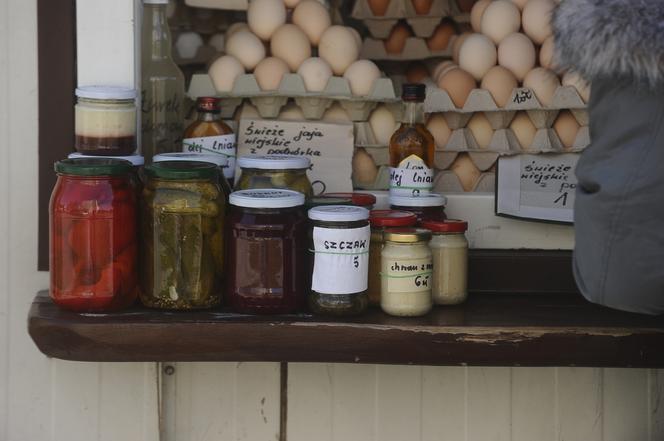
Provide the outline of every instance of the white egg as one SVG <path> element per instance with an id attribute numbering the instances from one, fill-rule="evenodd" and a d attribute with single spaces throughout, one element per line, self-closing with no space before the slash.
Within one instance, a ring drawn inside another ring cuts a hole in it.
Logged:
<path id="1" fill-rule="evenodd" d="M 318 48 L 319 56 L 329 63 L 335 75 L 342 75 L 351 64 L 358 59 L 359 53 L 356 37 L 350 29 L 343 26 L 335 25 L 328 28 L 321 37 Z"/>
<path id="2" fill-rule="evenodd" d="M 178 36 L 175 45 L 175 47 L 179 57 L 185 59 L 190 59 L 195 57 L 198 50 L 204 43 L 202 38 L 199 33 L 193 32 L 184 32 Z"/>
<path id="3" fill-rule="evenodd" d="M 331 19 L 328 9 L 316 0 L 303 0 L 298 4 L 293 13 L 292 18 L 292 22 L 303 30 L 309 39 L 312 45 L 317 46 L 324 31 L 331 26 Z"/>
<path id="4" fill-rule="evenodd" d="M 247 23 L 243 22 L 235 22 L 228 27 L 225 33 L 227 39 L 229 38 L 235 33 L 242 30 L 251 31 Z"/>
<path id="5" fill-rule="evenodd" d="M 437 149 L 444 149 L 446 146 L 452 131 L 449 127 L 442 113 L 436 113 L 438 114 L 431 115 L 428 120 L 426 126 L 427 128 L 434 138 Z"/>
<path id="6" fill-rule="evenodd" d="M 225 55 L 214 61 L 210 67 L 208 72 L 215 87 L 218 92 L 230 92 L 233 88 L 234 82 L 238 76 L 245 73 L 244 67 L 243 66 L 238 59 L 230 55 Z"/>
<path id="7" fill-rule="evenodd" d="M 286 9 L 283 0 L 250 0 L 247 12 L 247 23 L 252 32 L 264 41 L 268 41 L 277 29 L 286 23 Z"/>
<path id="8" fill-rule="evenodd" d="M 495 44 L 499 44 L 505 37 L 519 30 L 521 26 L 521 17 L 519 9 L 515 4 L 508 0 L 497 0 L 490 3 L 484 11 L 481 21 L 481 32 L 489 37 Z"/>
<path id="9" fill-rule="evenodd" d="M 481 32 L 481 22 L 484 11 L 488 7 L 492 0 L 478 0 L 473 6 L 471 10 L 470 17 L 470 21 L 472 29 L 476 32 Z"/>
<path id="10" fill-rule="evenodd" d="M 389 145 L 390 140 L 397 127 L 397 122 L 391 111 L 386 106 L 382 105 L 372 111 L 369 118 L 369 124 L 379 145 Z"/>
<path id="11" fill-rule="evenodd" d="M 548 69 L 554 69 L 554 64 L 553 60 L 554 54 L 554 36 L 549 36 L 543 43 L 540 48 L 539 55 L 539 61 L 541 66 Z"/>
<path id="12" fill-rule="evenodd" d="M 226 51 L 228 55 L 231 55 L 238 59 L 247 70 L 253 70 L 258 63 L 265 57 L 265 46 L 257 36 L 250 32 L 245 30 L 240 30 L 228 38 L 226 45 Z"/>
<path id="13" fill-rule="evenodd" d="M 551 105 L 552 99 L 557 89 L 561 85 L 558 76 L 550 70 L 540 67 L 532 70 L 527 74 L 523 81 L 523 87 L 532 89 L 539 102 L 544 106 L 548 106 Z"/>
<path id="14" fill-rule="evenodd" d="M 311 48 L 309 39 L 306 35 L 300 28 L 293 24 L 285 24 L 274 33 L 270 42 L 270 48 L 273 56 L 280 58 L 286 62 L 292 71 L 297 71 L 302 62 L 311 56 Z"/>
<path id="15" fill-rule="evenodd" d="M 332 72 L 331 68 L 327 62 L 321 58 L 317 57 L 305 59 L 298 69 L 297 73 L 302 77 L 306 90 L 310 92 L 322 92 L 326 87 L 330 78 L 332 77 Z"/>
<path id="16" fill-rule="evenodd" d="M 496 47 L 489 37 L 481 34 L 474 34 L 467 37 L 460 48 L 459 55 L 459 66 L 473 76 L 479 82 L 485 74 L 497 63 L 497 51 Z"/>
<path id="17" fill-rule="evenodd" d="M 522 24 L 524 32 L 529 37 L 537 44 L 542 44 L 552 33 L 551 18 L 552 12 L 555 6 L 555 2 L 551 0 L 529 0 L 525 6 L 522 13 Z"/>
<path id="18" fill-rule="evenodd" d="M 274 57 L 268 57 L 259 62 L 254 71 L 255 78 L 260 88 L 265 91 L 276 90 L 278 89 L 284 75 L 289 72 L 288 65 L 281 59 Z"/>
<path id="19" fill-rule="evenodd" d="M 369 95 L 376 79 L 380 78 L 381 73 L 376 64 L 368 60 L 357 60 L 347 68 L 343 76 L 348 80 L 352 94 L 358 96 L 364 96 Z"/>
<path id="20" fill-rule="evenodd" d="M 213 35 L 212 35 L 208 42 L 208 46 L 214 47 L 217 52 L 223 52 L 225 47 L 225 34 L 221 33 L 217 33 Z"/>
<path id="21" fill-rule="evenodd" d="M 588 103 L 590 96 L 590 86 L 578 73 L 573 71 L 569 71 L 563 76 L 562 81 L 562 86 L 573 86 L 577 91 L 584 102 Z"/>
<path id="22" fill-rule="evenodd" d="M 279 114 L 277 119 L 282 120 L 292 121 L 303 120 L 305 119 L 304 113 L 302 112 L 301 108 L 294 103 L 289 103 L 283 107 Z"/>
<path id="23" fill-rule="evenodd" d="M 525 35 L 521 33 L 513 33 L 502 40 L 498 47 L 498 64 L 510 70 L 515 76 L 517 80 L 522 81 L 530 70 L 535 66 L 536 53 L 535 48 L 531 40 Z"/>
<path id="24" fill-rule="evenodd" d="M 325 111 L 322 117 L 323 121 L 339 123 L 352 122 L 346 110 L 338 103 L 334 103 Z"/>

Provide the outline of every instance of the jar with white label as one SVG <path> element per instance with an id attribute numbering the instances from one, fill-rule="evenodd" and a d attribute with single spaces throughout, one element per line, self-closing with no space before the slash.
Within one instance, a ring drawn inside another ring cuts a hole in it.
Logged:
<path id="1" fill-rule="evenodd" d="M 369 211 L 362 207 L 348 206 L 321 206 L 309 209 L 308 216 L 312 222 L 310 252 L 312 266 L 309 302 L 310 309 L 316 314 L 343 316 L 360 314 L 366 310 L 368 303 L 368 276 L 370 241 Z"/>
<path id="2" fill-rule="evenodd" d="M 467 222 L 459 220 L 448 220 L 441 222 L 430 221 L 422 223 L 422 227 L 432 231 L 433 237 L 429 244 L 433 254 L 434 271 L 433 276 L 433 298 L 436 305 L 454 305 L 464 302 L 467 298 L 468 258 L 468 242 L 465 236 L 468 227 Z"/>
<path id="3" fill-rule="evenodd" d="M 384 234 L 385 243 L 381 255 L 382 281 L 381 308 L 385 313 L 396 316 L 419 316 L 427 314 L 433 306 L 432 293 L 432 273 L 433 269 L 432 254 L 427 242 L 431 239 L 431 232 L 427 230 L 418 228 L 396 228 L 386 230 Z"/>
<path id="4" fill-rule="evenodd" d="M 308 158 L 300 156 L 278 155 L 266 155 L 264 156 L 243 156 L 238 159 L 238 165 L 241 169 L 241 175 L 237 182 L 236 189 L 241 190 L 273 188 L 297 191 L 304 194 L 308 199 L 314 195 L 312 185 L 307 175 L 307 171 L 312 164 Z"/>

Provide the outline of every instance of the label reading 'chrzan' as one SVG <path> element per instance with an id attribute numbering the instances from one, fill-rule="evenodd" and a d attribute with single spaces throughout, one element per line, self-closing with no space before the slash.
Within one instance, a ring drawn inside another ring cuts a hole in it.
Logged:
<path id="1" fill-rule="evenodd" d="M 228 161 L 228 165 L 223 167 L 224 176 L 228 179 L 232 179 L 235 171 L 236 155 L 236 150 L 237 146 L 235 134 L 228 134 L 224 135 L 204 137 L 200 138 L 189 138 L 183 139 L 183 152 L 196 153 L 219 154 L 227 157 Z"/>
<path id="2" fill-rule="evenodd" d="M 415 196 L 427 194 L 432 190 L 434 177 L 433 170 L 427 167 L 426 163 L 419 157 L 415 155 L 411 155 L 399 163 L 399 167 L 390 169 L 390 194 L 400 196 Z"/>
<path id="3" fill-rule="evenodd" d="M 412 293 L 431 290 L 431 277 L 433 266 L 431 257 L 422 259 L 391 259 L 388 261 L 384 261 L 383 266 L 384 270 L 382 276 L 387 279 L 387 289 L 389 292 Z"/>

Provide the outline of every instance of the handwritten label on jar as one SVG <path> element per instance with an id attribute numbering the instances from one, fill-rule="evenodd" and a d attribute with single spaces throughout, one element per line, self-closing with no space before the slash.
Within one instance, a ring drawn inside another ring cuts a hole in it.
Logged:
<path id="1" fill-rule="evenodd" d="M 415 155 L 411 155 L 399 163 L 399 167 L 394 168 L 390 168 L 390 194 L 397 196 L 416 196 L 430 193 L 433 186 L 434 175 L 432 169 L 428 168 L 426 164 L 422 159 Z"/>
<path id="2" fill-rule="evenodd" d="M 368 274 L 370 235 L 370 226 L 360 228 L 344 229 L 337 229 L 317 227 L 313 227 L 314 265 L 312 283 L 312 290 L 323 294 L 353 294 L 365 291 L 368 287 Z"/>
<path id="3" fill-rule="evenodd" d="M 433 269 L 432 258 L 424 258 L 422 259 L 391 259 L 383 262 L 383 277 L 387 277 L 387 288 L 388 292 L 415 292 L 430 291 L 432 283 L 431 277 Z"/>
<path id="4" fill-rule="evenodd" d="M 197 138 L 189 138 L 183 139 L 183 152 L 196 153 L 202 153 L 217 154 L 225 156 L 228 160 L 228 164 L 223 167 L 224 176 L 228 179 L 233 178 L 235 170 L 236 155 L 237 143 L 235 134 L 226 134 L 228 135 L 213 136 Z"/>

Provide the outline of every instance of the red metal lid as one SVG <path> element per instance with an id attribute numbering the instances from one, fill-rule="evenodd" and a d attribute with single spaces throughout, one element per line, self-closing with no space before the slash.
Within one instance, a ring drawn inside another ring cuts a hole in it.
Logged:
<path id="1" fill-rule="evenodd" d="M 413 226 L 417 223 L 417 218 L 415 214 L 406 211 L 392 210 L 372 210 L 370 213 L 370 222 L 373 227 L 406 227 Z"/>
<path id="2" fill-rule="evenodd" d="M 363 207 L 368 207 L 373 206 L 376 202 L 376 197 L 372 194 L 356 192 L 338 192 L 336 193 L 325 193 L 320 196 L 326 198 L 324 197 L 345 198 L 350 199 L 353 205 Z"/>
<path id="3" fill-rule="evenodd" d="M 197 100 L 197 106 L 198 110 L 202 111 L 211 112 L 220 112 L 221 110 L 220 99 L 216 97 L 199 97 Z"/>
<path id="4" fill-rule="evenodd" d="M 450 233 L 462 233 L 468 230 L 468 224 L 466 221 L 454 219 L 448 219 L 443 221 L 423 221 L 421 224 L 422 227 L 427 229 L 433 232 Z"/>

